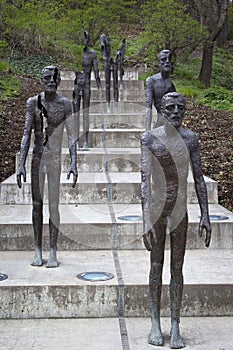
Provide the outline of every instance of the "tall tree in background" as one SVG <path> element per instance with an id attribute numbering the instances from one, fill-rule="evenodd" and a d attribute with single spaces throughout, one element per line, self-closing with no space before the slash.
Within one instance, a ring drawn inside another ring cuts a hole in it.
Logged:
<path id="1" fill-rule="evenodd" d="M 144 41 L 147 47 L 147 53 L 148 63 L 153 64 L 158 53 L 163 49 L 169 49 L 172 54 L 173 65 L 176 61 L 176 57 L 183 59 L 187 58 L 192 51 L 202 42 L 207 35 L 197 20 L 193 19 L 187 10 L 187 7 L 173 0 L 149 0 L 142 5 L 142 12 L 145 32 L 144 33 Z"/>
<path id="2" fill-rule="evenodd" d="M 204 84 L 205 87 L 209 87 L 211 77 L 213 56 L 214 44 L 225 23 L 227 15 L 228 4 L 228 0 L 194 0 L 194 4 L 198 10 L 199 15 L 200 19 L 201 25 L 207 29 L 209 34 L 207 39 L 204 44 L 203 49 L 202 63 L 201 70 L 199 76 L 199 81 Z"/>

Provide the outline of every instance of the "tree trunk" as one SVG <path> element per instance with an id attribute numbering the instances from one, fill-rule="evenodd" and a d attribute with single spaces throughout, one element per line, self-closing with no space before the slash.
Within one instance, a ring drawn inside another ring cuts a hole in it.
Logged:
<path id="1" fill-rule="evenodd" d="M 202 63 L 201 70 L 199 76 L 199 81 L 204 84 L 204 85 L 206 88 L 210 87 L 210 81 L 212 69 L 213 53 L 214 46 L 214 42 L 208 42 L 204 45 L 203 50 Z"/>
<path id="2" fill-rule="evenodd" d="M 226 44 L 228 35 L 228 16 L 227 16 L 224 23 L 222 28 L 217 38 L 217 42 L 219 47 L 223 47 Z"/>

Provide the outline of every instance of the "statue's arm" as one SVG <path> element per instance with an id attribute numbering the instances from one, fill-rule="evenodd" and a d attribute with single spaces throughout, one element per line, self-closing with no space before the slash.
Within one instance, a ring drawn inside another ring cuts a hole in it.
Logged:
<path id="1" fill-rule="evenodd" d="M 77 138 L 75 125 L 74 114 L 72 114 L 72 110 L 70 101 L 66 101 L 66 106 L 65 104 L 66 110 L 66 120 L 65 118 L 68 141 L 68 144 L 71 161 L 70 169 L 69 170 L 67 174 L 67 178 L 69 179 L 71 174 L 73 174 L 73 188 L 76 185 L 78 176 L 77 165 L 77 143 L 76 145 Z"/>
<path id="2" fill-rule="evenodd" d="M 211 236 L 211 228 L 209 216 L 208 203 L 208 197 L 206 185 L 204 179 L 202 168 L 199 143 L 196 135 L 193 133 L 191 142 L 192 148 L 190 152 L 191 163 L 196 192 L 201 212 L 201 218 L 199 228 L 199 236 L 202 236 L 204 229 L 206 232 L 206 237 L 205 242 L 207 248 L 210 244 Z"/>
<path id="3" fill-rule="evenodd" d="M 151 152 L 148 148 L 147 142 L 148 136 L 148 132 L 145 132 L 141 139 L 141 200 L 143 216 L 144 229 L 144 233 L 147 233 L 148 231 L 151 227 L 151 217 L 150 213 L 151 205 L 151 180 L 150 182 L 151 174 Z"/>
<path id="4" fill-rule="evenodd" d="M 24 129 L 23 136 L 21 142 L 20 152 L 19 163 L 19 167 L 17 173 L 17 183 L 19 188 L 23 187 L 22 186 L 22 183 L 21 178 L 23 175 L 23 181 L 26 182 L 26 173 L 25 164 L 28 153 L 30 146 L 31 134 L 34 123 L 35 100 L 35 99 L 31 98 L 30 97 L 27 101 L 26 106 L 26 112 Z"/>
<path id="5" fill-rule="evenodd" d="M 153 90 L 152 77 L 148 77 L 146 81 L 146 130 L 151 130 L 152 115 L 152 111 L 153 95 Z"/>
<path id="6" fill-rule="evenodd" d="M 99 73 L 98 64 L 97 55 L 95 54 L 93 61 L 93 67 L 96 83 L 98 88 L 102 87 L 101 86 L 101 83 Z"/>

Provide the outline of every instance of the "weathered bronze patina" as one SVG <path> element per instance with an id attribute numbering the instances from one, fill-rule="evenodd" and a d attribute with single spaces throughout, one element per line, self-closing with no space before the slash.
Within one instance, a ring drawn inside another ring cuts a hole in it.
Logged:
<path id="1" fill-rule="evenodd" d="M 151 130 L 152 114 L 152 104 L 156 108 L 157 114 L 157 121 L 155 127 L 159 126 L 163 124 L 163 118 L 161 114 L 161 99 L 166 93 L 176 91 L 175 87 L 170 78 L 171 68 L 171 64 L 170 60 L 171 56 L 171 52 L 168 50 L 162 50 L 158 56 L 158 63 L 160 68 L 160 72 L 154 75 L 147 78 L 146 83 L 146 130 Z"/>
<path id="2" fill-rule="evenodd" d="M 141 190 L 143 217 L 143 235 L 144 243 L 151 256 L 151 266 L 149 280 L 152 326 L 149 338 L 149 343 L 158 346 L 162 346 L 164 342 L 160 322 L 160 310 L 162 283 L 162 274 L 166 234 L 170 236 L 171 261 L 170 265 L 171 273 L 170 287 L 171 309 L 171 348 L 178 349 L 183 348 L 184 344 L 179 331 L 181 299 L 182 301 L 183 279 L 182 270 L 185 252 L 188 222 L 187 211 L 187 182 L 189 163 L 192 169 L 198 201 L 200 206 L 201 216 L 199 227 L 199 237 L 206 230 L 205 245 L 209 247 L 211 236 L 211 230 L 208 209 L 207 191 L 203 176 L 198 139 L 193 131 L 181 127 L 186 108 L 186 102 L 184 96 L 175 92 L 164 94 L 161 104 L 161 113 L 164 120 L 164 125 L 145 132 L 141 139 L 141 169 L 142 179 Z"/>
<path id="3" fill-rule="evenodd" d="M 101 86 L 99 74 L 97 55 L 95 51 L 88 46 L 90 39 L 90 34 L 86 31 L 84 31 L 84 47 L 82 59 L 82 68 L 83 72 L 79 71 L 75 71 L 75 77 L 73 95 L 73 105 L 76 121 L 76 125 L 78 141 L 79 143 L 80 131 L 80 119 L 81 99 L 83 102 L 83 150 L 88 150 L 89 123 L 89 113 L 91 94 L 91 73 L 93 69 L 98 90 Z"/>
<path id="4" fill-rule="evenodd" d="M 20 189 L 22 186 L 21 177 L 26 183 L 26 173 L 25 164 L 29 149 L 32 132 L 34 129 L 34 143 L 31 168 L 31 179 L 32 201 L 33 206 L 32 213 L 32 218 L 34 233 L 35 256 L 32 262 L 32 266 L 39 266 L 43 265 L 42 254 L 43 207 L 43 200 L 45 177 L 47 174 L 48 185 L 49 217 L 50 243 L 50 255 L 47 263 L 47 267 L 58 267 L 57 254 L 57 240 L 58 236 L 60 219 L 59 210 L 59 192 L 61 168 L 61 154 L 63 133 L 65 125 L 67 131 L 69 148 L 71 160 L 71 164 L 67 174 L 68 180 L 73 173 L 73 187 L 75 187 L 78 175 L 77 171 L 76 138 L 71 102 L 66 98 L 56 93 L 61 80 L 58 68 L 54 66 L 47 66 L 42 70 L 41 81 L 44 91 L 40 95 L 29 98 L 27 102 L 26 118 L 23 136 L 21 144 L 19 168 L 17 174 L 17 184 Z"/>

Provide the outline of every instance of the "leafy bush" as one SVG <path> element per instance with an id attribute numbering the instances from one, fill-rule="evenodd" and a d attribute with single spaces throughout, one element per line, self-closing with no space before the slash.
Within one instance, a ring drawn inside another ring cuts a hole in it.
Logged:
<path id="1" fill-rule="evenodd" d="M 201 104 L 212 107 L 213 109 L 220 110 L 224 110 L 233 111 L 233 103 L 232 105 L 233 97 L 233 92 L 223 87 L 212 87 L 210 88 L 202 91 L 199 95 L 197 101 Z"/>
<path id="2" fill-rule="evenodd" d="M 0 61 L 0 100 L 4 100 L 7 98 L 12 97 L 17 95 L 20 89 L 20 82 L 18 78 L 12 73 L 13 71 L 12 67 L 10 66 L 8 62 L 4 61 Z"/>

